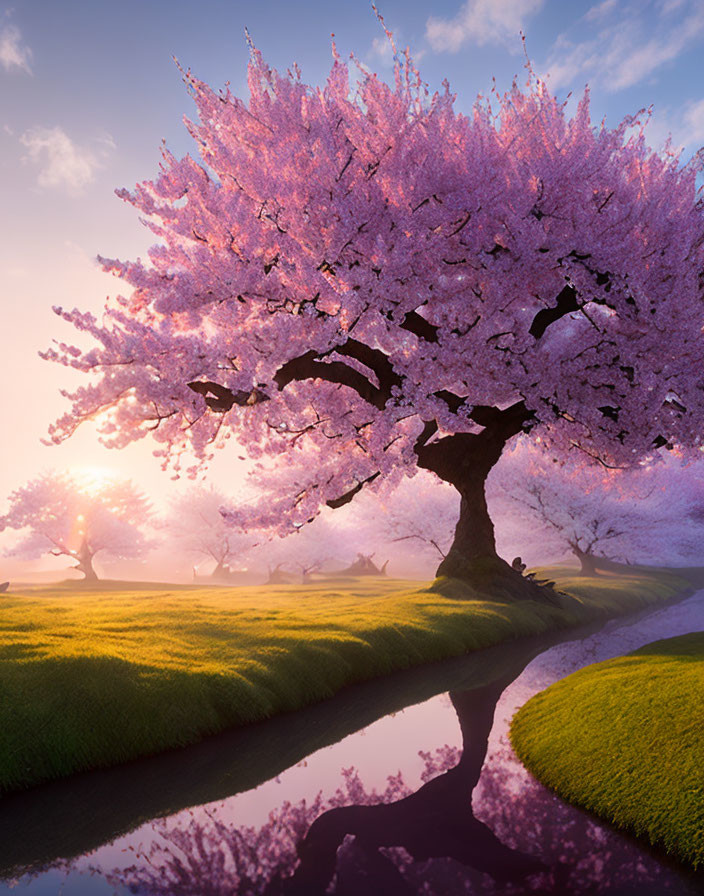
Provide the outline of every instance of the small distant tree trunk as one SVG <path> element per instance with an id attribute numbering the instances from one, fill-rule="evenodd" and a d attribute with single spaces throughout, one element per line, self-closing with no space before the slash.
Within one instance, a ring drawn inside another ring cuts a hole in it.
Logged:
<path id="1" fill-rule="evenodd" d="M 301 568 L 301 584 L 308 584 L 312 582 L 313 575 L 320 570 L 321 563 L 314 563 L 306 567 L 305 565 L 299 564 Z"/>
<path id="2" fill-rule="evenodd" d="M 580 571 L 582 575 L 594 576 L 598 575 L 597 567 L 598 561 L 591 553 L 583 551 L 575 544 L 571 544 L 572 551 L 580 562 L 581 567 Z"/>
<path id="3" fill-rule="evenodd" d="M 76 557 L 77 560 L 76 569 L 84 574 L 85 581 L 97 581 L 98 577 L 93 566 L 93 554 L 85 540 L 82 544 Z"/>
<path id="4" fill-rule="evenodd" d="M 229 566 L 222 560 L 217 561 L 216 567 L 210 575 L 209 578 L 216 582 L 222 582 L 227 580 L 230 574 Z"/>
<path id="5" fill-rule="evenodd" d="M 269 566 L 269 573 L 267 581 L 265 584 L 292 584 L 292 576 L 284 570 L 282 568 L 284 563 L 278 563 L 273 569 Z"/>

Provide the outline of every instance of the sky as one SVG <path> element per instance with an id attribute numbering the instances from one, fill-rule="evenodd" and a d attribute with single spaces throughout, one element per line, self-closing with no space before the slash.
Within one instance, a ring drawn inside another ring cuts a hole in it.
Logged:
<path id="1" fill-rule="evenodd" d="M 230 81 L 233 92 L 246 97 L 247 46 L 244 28 L 270 64 L 284 70 L 297 61 L 308 84 L 323 84 L 331 64 L 331 33 L 342 55 L 353 52 L 362 63 L 388 78 L 391 74 L 392 52 L 368 0 L 298 2 L 294 0 L 201 0 L 196 4 L 179 0 L 18 0 L 7 6 L 0 1 L 0 395 L 0 514 L 11 491 L 43 471 L 91 466 L 131 479 L 159 504 L 177 487 L 151 454 L 154 446 L 143 441 L 120 451 L 104 449 L 88 425 L 60 447 L 42 445 L 49 424 L 68 407 L 60 392 L 81 383 L 80 375 L 39 359 L 38 353 L 56 340 L 72 341 L 72 328 L 53 315 L 52 305 L 99 312 L 107 296 L 119 293 L 119 283 L 96 266 L 95 255 L 128 259 L 145 254 L 153 239 L 132 208 L 116 197 L 113 191 L 156 176 L 162 140 L 176 156 L 195 151 L 182 120 L 195 111 L 174 60 L 217 88 Z M 523 40 L 533 67 L 560 97 L 577 96 L 590 84 L 593 119 L 614 127 L 624 116 L 653 105 L 648 140 L 659 148 L 670 133 L 687 160 L 704 142 L 704 0 L 569 0 L 435 0 L 379 0 L 378 7 L 400 46 L 409 46 L 424 79 L 435 89 L 448 78 L 460 111 L 469 111 L 478 93 L 507 89 L 514 77 L 525 78 Z M 219 455 L 208 476 L 236 498 L 245 472 L 234 451 Z M 0 534 L 0 550 L 8 538 Z"/>

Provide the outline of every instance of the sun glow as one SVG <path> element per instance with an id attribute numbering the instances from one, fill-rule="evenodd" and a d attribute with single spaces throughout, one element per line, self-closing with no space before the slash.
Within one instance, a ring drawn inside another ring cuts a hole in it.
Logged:
<path id="1" fill-rule="evenodd" d="M 72 468 L 71 472 L 86 492 L 92 495 L 97 494 L 104 489 L 110 484 L 115 481 L 115 473 L 110 469 L 105 467 L 95 466 L 82 466 L 80 467 Z"/>

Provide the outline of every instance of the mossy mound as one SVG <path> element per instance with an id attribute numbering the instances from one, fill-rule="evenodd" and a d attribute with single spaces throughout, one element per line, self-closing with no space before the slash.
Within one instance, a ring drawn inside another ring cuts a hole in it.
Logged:
<path id="1" fill-rule="evenodd" d="M 566 800 L 589 811 L 620 828 L 644 838 L 695 869 L 704 869 L 704 631 L 652 643 L 626 656 L 589 666 L 563 679 L 532 698 L 515 715 L 511 728 L 511 741 L 524 764 L 542 782 Z"/>

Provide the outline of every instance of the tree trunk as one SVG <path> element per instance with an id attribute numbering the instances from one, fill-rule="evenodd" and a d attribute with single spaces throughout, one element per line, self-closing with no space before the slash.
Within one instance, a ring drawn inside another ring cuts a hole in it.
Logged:
<path id="1" fill-rule="evenodd" d="M 93 554 L 85 541 L 82 544 L 76 557 L 77 561 L 76 569 L 84 574 L 85 581 L 98 581 L 98 577 L 93 566 Z"/>
<path id="2" fill-rule="evenodd" d="M 597 566 L 598 562 L 598 558 L 594 557 L 591 553 L 583 551 L 577 546 L 573 544 L 571 547 L 572 551 L 579 561 L 581 566 L 580 573 L 586 576 L 594 576 L 598 575 Z"/>
<path id="3" fill-rule="evenodd" d="M 212 581 L 219 583 L 225 583 L 230 575 L 230 570 L 223 560 L 221 560 L 216 562 L 216 566 L 208 578 Z"/>
<path id="4" fill-rule="evenodd" d="M 446 556 L 441 562 L 437 570 L 437 575 L 458 578 L 473 578 L 481 565 L 494 566 L 498 561 L 503 563 L 496 550 L 493 524 L 488 512 L 484 490 L 484 482 L 477 482 L 473 488 L 460 488 L 460 515 L 457 523 L 453 542 Z"/>
<path id="5" fill-rule="evenodd" d="M 528 427 L 531 415 L 521 402 L 503 410 L 482 407 L 473 409 L 472 419 L 485 428 L 479 433 L 459 433 L 428 442 L 419 440 L 415 448 L 420 467 L 431 471 L 457 488 L 461 497 L 459 518 L 450 550 L 437 568 L 437 576 L 463 580 L 478 590 L 494 598 L 513 600 L 528 599 L 545 599 L 548 591 L 524 577 L 497 554 L 493 526 L 486 503 L 485 484 L 487 475 L 500 458 L 507 441 Z"/>

